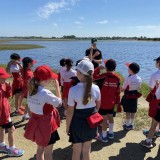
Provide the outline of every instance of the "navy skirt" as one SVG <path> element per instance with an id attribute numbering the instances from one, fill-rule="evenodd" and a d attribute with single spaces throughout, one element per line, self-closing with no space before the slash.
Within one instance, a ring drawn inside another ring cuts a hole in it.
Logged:
<path id="1" fill-rule="evenodd" d="M 96 108 L 94 106 L 93 108 L 85 109 L 75 109 L 73 117 L 71 123 L 69 137 L 69 142 L 76 143 L 83 143 L 87 141 L 91 141 L 92 139 L 96 137 L 97 128 L 90 128 L 87 122 L 87 117 L 91 115 L 96 112 Z"/>

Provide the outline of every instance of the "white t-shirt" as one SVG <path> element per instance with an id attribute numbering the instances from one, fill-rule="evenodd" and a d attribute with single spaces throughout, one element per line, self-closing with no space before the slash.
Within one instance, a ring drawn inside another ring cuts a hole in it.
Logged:
<path id="1" fill-rule="evenodd" d="M 84 88 L 84 83 L 78 83 L 77 85 L 73 87 L 69 90 L 68 103 L 69 106 L 74 106 L 75 104 L 75 102 L 77 102 L 76 109 L 85 109 L 95 107 L 96 105 L 95 101 L 100 101 L 101 99 L 101 94 L 98 86 L 94 84 L 92 84 L 91 91 L 92 96 L 91 100 L 88 104 L 84 105 L 83 104 Z"/>
<path id="2" fill-rule="evenodd" d="M 15 73 L 16 71 L 16 73 L 20 72 L 20 66 L 17 64 L 11 64 L 10 67 L 10 73 Z"/>
<path id="3" fill-rule="evenodd" d="M 55 107 L 58 107 L 60 103 L 61 99 L 60 101 L 60 98 L 57 97 L 50 91 L 41 86 L 39 86 L 38 89 L 38 91 L 36 95 L 30 96 L 28 94 L 27 101 L 28 105 L 31 111 L 32 112 L 36 114 L 38 114 L 43 115 L 43 107 L 45 103 L 52 105 Z"/>
<path id="4" fill-rule="evenodd" d="M 125 80 L 123 84 L 122 89 L 124 89 L 124 91 L 127 87 L 128 85 L 129 87 L 129 91 L 138 90 L 140 88 L 142 81 L 142 80 L 137 74 L 133 74 L 135 75 L 128 76 Z"/>
<path id="5" fill-rule="evenodd" d="M 73 77 L 76 77 L 77 75 L 77 74 L 76 70 L 71 69 L 68 71 L 67 72 L 66 68 L 61 71 L 63 72 L 60 72 L 63 82 L 69 82 L 72 80 L 69 78 Z"/>
<path id="6" fill-rule="evenodd" d="M 149 87 L 153 89 L 155 86 L 157 81 L 159 81 L 160 83 L 160 70 L 157 70 L 156 72 L 152 74 L 149 82 Z"/>

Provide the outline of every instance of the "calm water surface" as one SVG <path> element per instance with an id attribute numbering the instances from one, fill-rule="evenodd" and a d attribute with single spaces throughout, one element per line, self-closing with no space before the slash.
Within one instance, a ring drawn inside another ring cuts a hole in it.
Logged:
<path id="1" fill-rule="evenodd" d="M 99 41 L 97 45 L 97 47 L 101 50 L 103 55 L 103 59 L 114 58 L 117 62 L 117 71 L 126 76 L 128 75 L 127 68 L 125 65 L 126 62 L 136 62 L 140 65 L 141 69 L 140 73 L 139 71 L 139 76 L 144 80 L 142 81 L 148 82 L 149 79 L 151 74 L 155 71 L 156 71 L 155 64 L 156 63 L 152 60 L 155 58 L 159 56 L 160 56 L 160 42 L 147 42 L 127 41 Z M 0 51 L 0 63 L 6 63 L 9 61 L 9 57 L 11 53 L 15 52 L 21 55 L 21 57 L 29 56 L 38 61 L 38 62 L 35 66 L 35 67 L 42 64 L 46 64 L 52 67 L 53 68 L 58 68 L 59 66 L 59 61 L 60 59 L 65 57 L 65 58 L 69 57 L 69 58 L 73 59 L 74 63 L 85 55 L 85 50 L 90 47 L 90 41 L 51 41 L 53 42 L 47 41 L 21 41 L 19 42 L 12 42 L 10 43 L 27 44 L 36 44 L 40 45 L 45 46 L 45 48 L 26 50 L 14 51 L 16 50 L 4 51 Z"/>

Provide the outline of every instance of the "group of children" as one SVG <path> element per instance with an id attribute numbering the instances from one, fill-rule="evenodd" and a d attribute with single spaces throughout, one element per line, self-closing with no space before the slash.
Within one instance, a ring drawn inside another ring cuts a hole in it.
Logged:
<path id="1" fill-rule="evenodd" d="M 10 61 L 7 66 L 7 70 L 13 77 L 12 87 L 5 80 L 11 76 L 2 68 L 0 68 L 0 151 L 7 153 L 10 156 L 20 156 L 24 154 L 24 151 L 19 149 L 14 146 L 14 137 L 13 133 L 15 129 L 10 116 L 10 106 L 8 98 L 14 95 L 15 97 L 15 110 L 14 115 L 23 115 L 22 121 L 29 119 L 29 121 L 24 135 L 27 139 L 31 140 L 37 144 L 37 151 L 36 158 L 39 160 L 51 160 L 52 156 L 53 144 L 60 139 L 57 129 L 60 125 L 60 121 L 59 114 L 56 107 L 64 105 L 64 114 L 66 117 L 66 132 L 69 136 L 69 140 L 73 145 L 73 149 L 72 160 L 79 160 L 81 155 L 87 160 L 90 160 L 90 156 L 91 140 L 96 137 L 99 141 L 108 142 L 108 139 L 114 139 L 114 117 L 116 113 L 121 111 L 121 105 L 126 113 L 125 121 L 123 128 L 127 130 L 131 130 L 134 129 L 134 121 L 137 108 L 138 98 L 142 95 L 137 91 L 141 88 L 142 79 L 136 74 L 139 72 L 140 68 L 138 64 L 134 62 L 129 64 L 127 62 L 128 72 L 129 76 L 125 80 L 121 88 L 120 89 L 121 77 L 115 72 L 117 64 L 115 60 L 109 59 L 104 61 L 105 65 L 100 65 L 95 69 L 88 56 L 76 62 L 76 69 L 73 69 L 73 62 L 70 58 L 60 60 L 60 67 L 58 70 L 58 75 L 52 72 L 51 68 L 46 65 L 38 66 L 33 73 L 32 68 L 36 61 L 29 57 L 21 59 L 19 55 L 14 52 L 10 57 Z M 160 70 L 160 56 L 155 60 L 158 71 L 152 75 L 149 84 L 151 91 L 147 98 L 150 107 L 149 114 L 152 119 L 151 127 L 149 131 L 144 131 L 144 133 L 148 138 L 140 143 L 147 148 L 152 148 L 152 139 L 154 136 L 157 124 L 159 127 L 160 117 Z M 89 126 L 87 119 L 92 115 L 98 112 L 103 117 L 102 128 L 102 132 L 98 134 L 97 127 L 93 128 Z M 55 96 L 52 92 L 45 88 L 51 81 L 55 89 Z M 9 146 L 6 145 L 4 139 L 5 129 L 8 129 L 8 138 Z M 22 102 L 23 98 L 27 98 L 27 105 L 22 108 Z M 120 93 L 124 91 L 124 95 L 120 99 Z M 106 131 L 109 126 L 109 132 Z M 22 64 L 21 66 L 20 60 L 22 60 Z"/>

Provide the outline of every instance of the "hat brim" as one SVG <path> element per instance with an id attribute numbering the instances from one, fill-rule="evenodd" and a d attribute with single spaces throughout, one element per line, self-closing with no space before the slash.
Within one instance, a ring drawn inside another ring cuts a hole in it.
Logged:
<path id="1" fill-rule="evenodd" d="M 128 61 L 125 65 L 128 67 L 129 67 L 130 63 Z"/>
<path id="2" fill-rule="evenodd" d="M 52 73 L 52 77 L 50 78 L 54 79 L 58 79 L 58 74 L 54 73 L 53 71 Z"/>
<path id="3" fill-rule="evenodd" d="M 106 63 L 106 62 L 109 60 L 107 59 L 103 61 L 104 63 L 105 65 Z"/>
<path id="4" fill-rule="evenodd" d="M 37 60 L 33 60 L 32 62 L 33 64 L 37 63 Z"/>
<path id="5" fill-rule="evenodd" d="M 11 75 L 7 74 L 2 74 L 4 75 L 0 75 L 0 78 L 6 79 L 11 77 Z"/>

